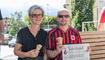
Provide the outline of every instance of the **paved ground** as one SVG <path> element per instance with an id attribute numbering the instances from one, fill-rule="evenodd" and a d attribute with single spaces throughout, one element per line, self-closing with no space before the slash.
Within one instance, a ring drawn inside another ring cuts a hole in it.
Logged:
<path id="1" fill-rule="evenodd" d="M 13 50 L 15 48 L 9 48 L 8 45 L 1 45 L 0 48 L 0 60 L 17 60 L 17 56 L 14 55 Z"/>

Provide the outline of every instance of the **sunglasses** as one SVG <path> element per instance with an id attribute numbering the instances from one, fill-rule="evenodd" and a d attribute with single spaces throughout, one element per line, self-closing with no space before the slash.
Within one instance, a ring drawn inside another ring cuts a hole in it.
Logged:
<path id="1" fill-rule="evenodd" d="M 63 17 L 67 18 L 71 16 L 68 15 L 58 15 L 59 18 L 63 18 Z"/>

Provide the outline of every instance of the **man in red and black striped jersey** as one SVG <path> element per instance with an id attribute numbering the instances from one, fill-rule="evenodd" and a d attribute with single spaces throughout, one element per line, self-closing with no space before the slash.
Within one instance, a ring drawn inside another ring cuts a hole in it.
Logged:
<path id="1" fill-rule="evenodd" d="M 69 12 L 66 10 L 62 10 L 58 12 L 57 18 L 58 26 L 57 27 L 53 29 L 48 32 L 48 38 L 46 46 L 47 52 L 47 54 L 50 60 L 62 60 L 62 44 L 59 44 L 57 41 L 57 37 L 63 37 L 63 45 L 66 44 L 81 44 L 82 43 L 81 40 L 79 33 L 74 29 L 73 28 L 69 26 L 70 18 Z"/>

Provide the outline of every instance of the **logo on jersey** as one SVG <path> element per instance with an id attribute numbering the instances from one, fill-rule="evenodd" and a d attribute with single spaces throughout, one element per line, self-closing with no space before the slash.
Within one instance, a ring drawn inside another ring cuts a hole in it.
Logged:
<path id="1" fill-rule="evenodd" d="M 71 35 L 71 40 L 75 40 L 75 36 L 73 35 Z"/>

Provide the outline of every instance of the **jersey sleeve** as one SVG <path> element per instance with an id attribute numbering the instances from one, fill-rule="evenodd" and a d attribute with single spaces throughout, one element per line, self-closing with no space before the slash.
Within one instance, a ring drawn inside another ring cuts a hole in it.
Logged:
<path id="1" fill-rule="evenodd" d="M 53 46 L 52 38 L 53 39 L 51 35 L 53 34 L 49 33 L 48 33 L 46 45 L 47 50 L 48 49 L 52 50 L 55 49 L 51 46 Z"/>
<path id="2" fill-rule="evenodd" d="M 79 32 L 77 38 L 77 43 L 80 44 L 82 44 L 82 42 Z"/>

